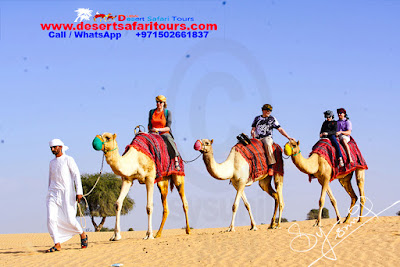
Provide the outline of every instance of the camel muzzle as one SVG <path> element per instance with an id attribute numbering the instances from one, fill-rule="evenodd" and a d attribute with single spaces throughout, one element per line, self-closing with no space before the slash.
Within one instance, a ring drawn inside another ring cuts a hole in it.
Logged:
<path id="1" fill-rule="evenodd" d="M 286 143 L 284 149 L 284 151 L 285 155 L 290 156 L 293 154 L 293 149 L 289 143 Z"/>
<path id="2" fill-rule="evenodd" d="M 198 151 L 200 151 L 202 148 L 202 142 L 199 140 L 197 140 L 194 145 L 194 149 Z"/>
<path id="3" fill-rule="evenodd" d="M 93 148 L 98 151 L 102 150 L 104 143 L 104 141 L 102 141 L 102 137 L 98 135 L 95 135 L 97 136 L 93 139 L 92 144 Z"/>

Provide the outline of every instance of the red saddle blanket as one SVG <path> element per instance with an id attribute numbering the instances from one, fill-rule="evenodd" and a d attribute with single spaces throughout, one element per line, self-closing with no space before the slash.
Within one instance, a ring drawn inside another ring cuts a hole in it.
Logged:
<path id="1" fill-rule="evenodd" d="M 239 143 L 234 146 L 236 151 L 238 151 L 246 160 L 249 165 L 250 169 L 250 174 L 249 179 L 251 178 L 254 182 L 257 177 L 267 174 L 268 170 L 267 160 L 266 157 L 264 147 L 261 141 L 257 139 L 251 139 L 251 144 L 245 146 L 245 145 Z M 282 149 L 278 144 L 274 143 L 273 145 L 275 160 L 276 158 L 276 164 L 273 165 L 274 172 L 283 175 L 284 172 L 283 169 Z"/>
<path id="2" fill-rule="evenodd" d="M 350 140 L 348 143 L 350 150 L 351 156 L 353 160 L 353 164 L 349 162 L 347 153 L 339 140 L 340 147 L 345 165 L 344 167 L 339 167 L 338 161 L 336 157 L 336 151 L 330 140 L 326 138 L 321 139 L 313 146 L 311 154 L 315 153 L 323 157 L 329 163 L 332 168 L 332 176 L 330 180 L 331 182 L 338 177 L 352 172 L 356 169 L 368 169 L 366 162 L 363 157 L 354 139 L 350 135 Z M 309 175 L 309 181 L 316 177 Z"/>
<path id="3" fill-rule="evenodd" d="M 174 158 L 170 158 L 168 152 L 167 147 L 162 137 L 158 134 L 138 133 L 132 141 L 131 144 L 126 146 L 125 151 L 123 155 L 132 147 L 148 156 L 155 162 L 156 170 L 156 178 L 155 183 L 160 181 L 164 176 L 168 176 L 172 174 L 184 175 L 184 166 L 181 157 L 179 157 L 180 171 L 176 170 Z"/>

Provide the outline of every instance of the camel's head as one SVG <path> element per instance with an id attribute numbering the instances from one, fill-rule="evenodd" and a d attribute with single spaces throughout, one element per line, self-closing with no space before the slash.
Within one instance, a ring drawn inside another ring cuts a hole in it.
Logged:
<path id="1" fill-rule="evenodd" d="M 297 155 L 300 151 L 299 144 L 301 142 L 297 141 L 291 140 L 290 141 L 286 143 L 284 149 L 284 153 L 288 156 L 293 156 Z"/>
<path id="2" fill-rule="evenodd" d="M 211 141 L 208 139 L 203 139 L 201 140 L 197 140 L 194 145 L 194 149 L 201 152 L 202 153 L 207 153 L 211 151 L 212 151 L 212 147 L 213 139 Z"/>
<path id="3" fill-rule="evenodd" d="M 108 133 L 104 133 L 101 135 L 96 135 L 92 143 L 93 148 L 98 151 L 101 150 L 105 153 L 117 149 L 116 136 L 118 135 L 114 134 Z"/>

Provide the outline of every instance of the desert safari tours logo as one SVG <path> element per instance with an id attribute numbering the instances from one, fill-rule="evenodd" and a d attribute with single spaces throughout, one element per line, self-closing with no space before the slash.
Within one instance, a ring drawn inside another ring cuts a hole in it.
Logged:
<path id="1" fill-rule="evenodd" d="M 95 12 L 88 8 L 78 8 L 76 11 L 76 17 L 73 23 L 41 23 L 41 29 L 48 32 L 49 38 L 100 38 L 112 40 L 116 40 L 120 39 L 122 35 L 119 31 L 127 30 L 128 31 L 136 31 L 135 35 L 139 38 L 207 38 L 210 31 L 217 31 L 217 24 L 211 23 L 198 23 L 194 17 L 189 17 L 172 15 L 164 16 L 140 16 L 136 14 L 115 14 L 108 12 Z"/>

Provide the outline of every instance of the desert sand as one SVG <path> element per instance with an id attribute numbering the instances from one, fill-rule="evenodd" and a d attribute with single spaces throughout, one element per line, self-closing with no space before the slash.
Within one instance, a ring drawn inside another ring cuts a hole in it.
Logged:
<path id="1" fill-rule="evenodd" d="M 199 229 L 192 229 L 191 235 L 186 235 L 184 229 L 176 229 L 164 230 L 163 237 L 151 240 L 143 240 L 146 231 L 122 232 L 122 240 L 115 242 L 107 241 L 113 234 L 109 232 L 89 233 L 89 248 L 80 250 L 80 238 L 76 236 L 67 242 L 62 244 L 63 251 L 51 253 L 43 252 L 52 246 L 52 241 L 48 233 L 32 234 L 0 234 L 0 266 L 111 266 L 115 264 L 124 264 L 120 266 L 306 266 L 373 266 L 400 266 L 400 216 L 394 217 L 365 217 L 363 223 L 356 223 L 356 218 L 352 218 L 349 224 L 334 225 L 335 219 L 324 219 L 322 228 L 313 227 L 314 221 L 290 222 L 283 223 L 280 229 L 269 230 L 267 225 L 258 225 L 258 231 L 250 231 L 248 226 L 236 227 L 236 232 L 226 232 L 227 228 Z"/>

